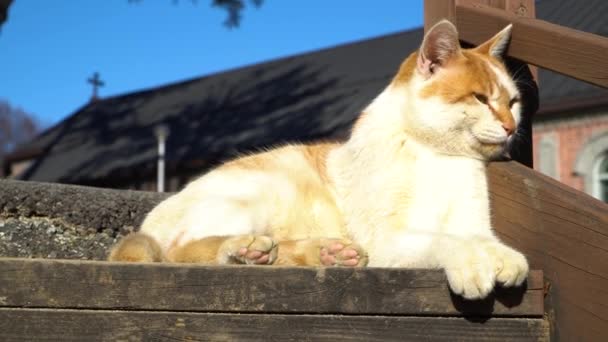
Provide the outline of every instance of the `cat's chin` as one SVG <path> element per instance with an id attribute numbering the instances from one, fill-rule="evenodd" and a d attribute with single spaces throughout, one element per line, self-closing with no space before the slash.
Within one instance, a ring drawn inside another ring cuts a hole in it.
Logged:
<path id="1" fill-rule="evenodd" d="M 484 143 L 480 141 L 480 146 L 476 149 L 483 159 L 490 160 L 495 160 L 502 159 L 505 154 L 507 150 L 507 141 L 499 143 Z"/>

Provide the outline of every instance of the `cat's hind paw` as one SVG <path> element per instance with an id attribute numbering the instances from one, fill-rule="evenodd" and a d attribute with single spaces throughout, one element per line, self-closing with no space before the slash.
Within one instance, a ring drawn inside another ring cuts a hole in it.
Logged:
<path id="1" fill-rule="evenodd" d="M 321 242 L 319 259 L 323 266 L 339 266 L 354 267 L 367 265 L 368 260 L 367 255 L 363 249 L 358 245 L 348 240 L 340 239 L 325 239 Z"/>
<path id="2" fill-rule="evenodd" d="M 253 237 L 243 237 L 236 241 L 231 241 L 235 246 L 240 245 L 235 253 L 233 253 L 233 258 L 239 262 L 245 264 L 254 264 L 261 265 L 272 264 L 276 260 L 278 251 L 276 242 L 271 238 L 267 236 L 255 236 Z"/>
<path id="3" fill-rule="evenodd" d="M 124 237 L 114 246 L 113 246 L 108 257 L 108 261 L 139 262 L 161 262 L 165 259 L 161 249 L 158 243 L 155 239 L 148 235 L 140 232 L 135 232 Z"/>

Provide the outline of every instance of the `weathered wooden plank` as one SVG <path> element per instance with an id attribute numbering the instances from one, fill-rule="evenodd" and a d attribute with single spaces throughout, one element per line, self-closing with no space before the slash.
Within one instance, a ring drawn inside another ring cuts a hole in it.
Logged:
<path id="1" fill-rule="evenodd" d="M 513 24 L 512 38 L 509 48 L 509 55 L 525 62 L 551 70 L 603 87 L 608 87 L 608 69 L 605 62 L 605 54 L 608 49 L 608 38 L 556 25 L 545 21 L 517 16 L 505 11 L 481 5 L 469 5 L 456 3 L 455 16 L 461 39 L 469 43 L 478 44 L 489 38 L 509 23 Z"/>
<path id="2" fill-rule="evenodd" d="M 0 341 L 11 341 L 158 341 L 175 340 L 186 341 L 333 341 L 462 341 L 466 340 L 493 341 L 548 341 L 547 323 L 542 319 L 510 318 L 494 318 L 487 320 L 470 320 L 460 318 L 316 315 L 212 314 L 165 312 L 141 312 L 39 309 L 0 309 Z"/>
<path id="3" fill-rule="evenodd" d="M 502 239 L 525 254 L 534 269 L 542 269 L 546 280 L 550 286 L 550 295 L 547 299 L 547 311 L 554 320 L 552 336 L 567 341 L 579 341 L 606 340 L 608 329 L 608 246 L 608 205 L 591 197 L 516 163 L 496 163 L 490 166 L 490 185 L 494 226 Z"/>
<path id="4" fill-rule="evenodd" d="M 498 289 L 494 295 L 482 301 L 464 301 L 458 296 L 451 295 L 443 272 L 438 270 L 416 270 L 369 268 L 299 268 L 252 266 L 214 266 L 208 267 L 179 264 L 138 264 L 36 259 L 0 259 L 0 307 L 79 308 L 215 312 L 329 313 L 433 315 L 452 316 L 470 315 L 489 316 L 543 316 L 542 276 L 541 272 L 532 272 L 526 289 Z"/>

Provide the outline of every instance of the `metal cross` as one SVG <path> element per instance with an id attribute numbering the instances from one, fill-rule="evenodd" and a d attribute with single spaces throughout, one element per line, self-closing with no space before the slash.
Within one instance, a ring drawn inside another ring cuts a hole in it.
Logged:
<path id="1" fill-rule="evenodd" d="M 94 72 L 93 76 L 87 79 L 87 82 L 91 84 L 93 87 L 93 91 L 91 99 L 94 100 L 98 98 L 98 88 L 104 86 L 105 84 L 100 78 L 98 72 Z"/>

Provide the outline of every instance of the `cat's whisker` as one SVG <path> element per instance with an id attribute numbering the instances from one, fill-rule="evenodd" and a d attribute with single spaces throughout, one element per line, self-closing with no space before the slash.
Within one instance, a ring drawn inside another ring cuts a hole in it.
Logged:
<path id="1" fill-rule="evenodd" d="M 527 67 L 527 65 L 523 64 L 521 65 L 520 65 L 518 69 L 514 72 L 513 71 L 512 78 L 515 79 L 519 76 L 519 74 L 520 72 L 524 70 L 525 67 Z"/>
<path id="2" fill-rule="evenodd" d="M 514 83 L 515 81 L 516 85 L 520 85 L 525 86 L 531 88 L 536 88 L 536 85 L 531 81 L 525 78 L 521 79 L 514 79 Z"/>

